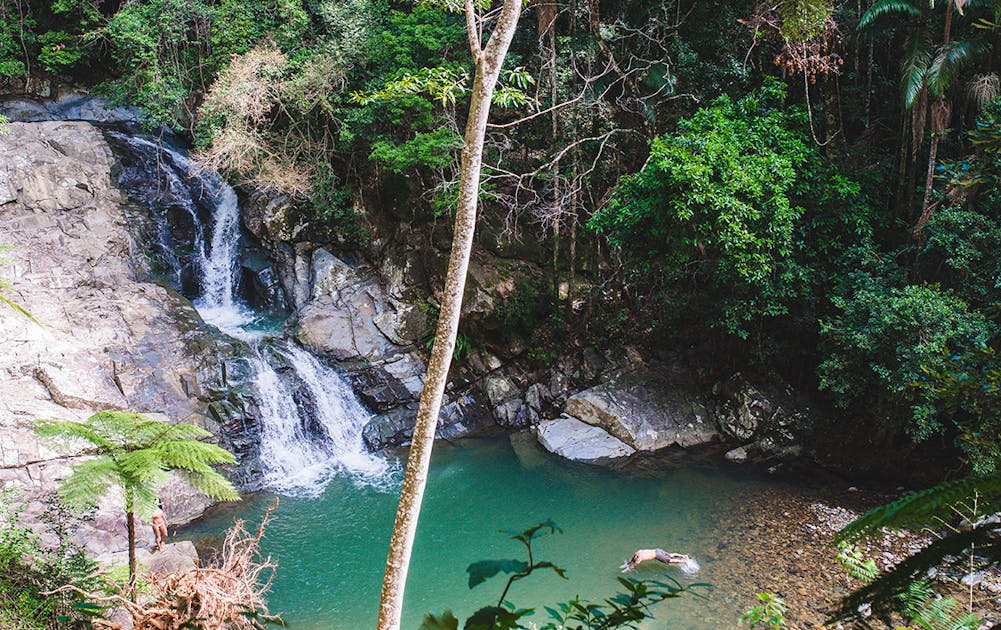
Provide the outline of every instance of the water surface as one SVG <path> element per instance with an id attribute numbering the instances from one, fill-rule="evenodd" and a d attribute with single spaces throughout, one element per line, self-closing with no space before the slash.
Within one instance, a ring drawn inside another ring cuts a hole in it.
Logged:
<path id="1" fill-rule="evenodd" d="M 618 566 L 638 547 L 657 547 L 693 555 L 703 567 L 696 580 L 714 583 L 707 600 L 690 595 L 658 605 L 656 627 L 707 629 L 734 627 L 744 604 L 724 598 L 732 574 L 715 571 L 720 560 L 714 533 L 731 525 L 727 507 L 758 491 L 775 489 L 780 482 L 763 477 L 746 468 L 705 463 L 689 458 L 672 465 L 643 466 L 618 472 L 568 462 L 543 452 L 529 436 L 503 436 L 436 444 L 407 590 L 403 628 L 417 628 L 424 613 L 453 609 L 461 619 L 479 607 L 496 602 L 504 583 L 497 577 L 469 591 L 465 567 L 480 559 L 524 558 L 522 547 L 497 530 L 524 529 L 542 520 L 553 519 L 565 533 L 540 540 L 535 546 L 536 559 L 548 559 L 567 569 L 568 580 L 543 572 L 515 584 L 507 598 L 522 607 L 538 607 L 534 619 L 547 620 L 542 606 L 580 596 L 597 601 L 617 591 Z M 283 497 L 262 546 L 279 564 L 269 600 L 273 611 L 280 612 L 291 628 L 349 630 L 375 627 L 379 590 L 399 490 L 386 491 L 339 476 L 333 478 L 319 497 Z M 179 535 L 205 546 L 218 542 L 219 533 L 237 517 L 255 526 L 276 495 L 262 492 L 234 505 L 221 507 Z M 632 575 L 655 579 L 665 570 L 652 562 Z"/>

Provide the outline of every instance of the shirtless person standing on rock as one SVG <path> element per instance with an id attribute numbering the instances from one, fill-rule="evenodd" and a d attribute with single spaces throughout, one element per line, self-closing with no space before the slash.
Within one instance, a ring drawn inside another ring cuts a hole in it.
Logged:
<path id="1" fill-rule="evenodd" d="M 156 543 L 157 549 L 162 551 L 164 542 L 168 536 L 167 525 L 164 512 L 162 508 L 162 503 L 158 502 L 158 508 L 153 512 L 151 523 Z"/>

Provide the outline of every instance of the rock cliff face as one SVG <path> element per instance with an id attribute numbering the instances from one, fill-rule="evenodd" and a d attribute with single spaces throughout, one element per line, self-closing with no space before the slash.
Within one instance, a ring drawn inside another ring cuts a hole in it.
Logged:
<path id="1" fill-rule="evenodd" d="M 8 262 L 0 267 L 0 276 L 13 286 L 4 293 L 29 311 L 40 322 L 36 324 L 5 306 L 0 312 L 0 474 L 0 484 L 18 483 L 34 498 L 50 492 L 80 454 L 76 446 L 37 442 L 30 427 L 34 418 L 83 419 L 100 409 L 125 409 L 160 413 L 171 419 L 194 423 L 220 434 L 220 422 L 241 422 L 243 418 L 209 416 L 208 407 L 225 405 L 232 389 L 223 380 L 239 374 L 240 345 L 209 332 L 190 303 L 172 290 L 147 280 L 142 244 L 134 241 L 132 228 L 146 220 L 111 183 L 116 160 L 101 130 L 85 122 L 12 123 L 0 140 L 0 243 Z M 124 537 L 104 533 L 125 530 L 119 501 L 112 497 L 93 521 L 80 534 L 93 553 L 108 553 L 123 545 Z M 207 504 L 180 485 L 166 493 L 167 513 L 174 520 L 196 517 Z"/>

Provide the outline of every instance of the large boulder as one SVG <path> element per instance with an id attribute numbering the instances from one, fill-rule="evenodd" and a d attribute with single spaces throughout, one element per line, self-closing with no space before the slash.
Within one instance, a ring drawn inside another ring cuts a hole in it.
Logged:
<path id="1" fill-rule="evenodd" d="M 539 442 L 546 450 L 570 460 L 594 464 L 600 464 L 627 457 L 637 451 L 632 447 L 610 434 L 602 428 L 588 424 L 564 414 L 558 418 L 541 422 L 536 426 L 536 432 Z"/>
<path id="2" fill-rule="evenodd" d="M 715 410 L 717 424 L 726 436 L 735 440 L 746 441 L 755 437 L 760 426 L 771 421 L 776 415 L 783 412 L 782 408 L 767 397 L 762 391 L 751 385 L 740 372 L 730 378 L 716 385 L 713 392 L 720 399 Z"/>
<path id="3" fill-rule="evenodd" d="M 369 362 L 381 362 L 394 361 L 409 349 L 394 341 L 415 341 L 419 333 L 412 328 L 416 325 L 412 308 L 388 299 L 375 276 L 370 270 L 352 267 L 323 248 L 318 248 L 312 252 L 311 267 L 312 280 L 310 298 L 297 313 L 297 336 L 304 345 L 314 351 L 342 361 L 360 359 Z"/>
<path id="4" fill-rule="evenodd" d="M 633 371 L 606 376 L 598 385 L 571 396 L 567 401 L 564 409 L 565 413 L 587 424 L 601 428 L 638 451 L 652 451 L 671 446 L 692 447 L 715 441 L 720 436 L 706 408 L 703 396 L 696 384 L 681 366 L 675 363 L 640 367 Z"/>

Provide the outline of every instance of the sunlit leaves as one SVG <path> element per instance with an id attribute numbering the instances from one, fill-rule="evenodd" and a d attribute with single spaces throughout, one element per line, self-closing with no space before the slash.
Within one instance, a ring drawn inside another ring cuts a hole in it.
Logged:
<path id="1" fill-rule="evenodd" d="M 379 89 L 369 93 L 357 91 L 351 94 L 351 100 L 363 105 L 378 101 L 392 100 L 408 94 L 426 94 L 443 105 L 454 106 L 458 98 L 467 91 L 468 73 L 452 67 L 425 68 L 415 73 L 406 73 L 395 79 L 387 82 Z"/>
<path id="2" fill-rule="evenodd" d="M 44 420 L 37 421 L 34 428 L 40 437 L 59 438 L 85 444 L 89 447 L 87 453 L 96 456 L 74 466 L 73 471 L 61 484 L 59 494 L 70 507 L 80 510 L 96 504 L 113 485 L 123 488 L 126 510 L 147 518 L 156 509 L 159 487 L 168 481 L 167 471 L 178 470 L 198 490 L 216 499 L 235 500 L 240 496 L 230 482 L 213 469 L 214 465 L 235 463 L 233 455 L 215 444 L 199 441 L 210 435 L 204 428 L 184 423 L 167 423 L 150 419 L 135 412 L 107 410 L 96 413 L 83 422 Z"/>

